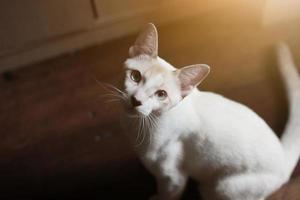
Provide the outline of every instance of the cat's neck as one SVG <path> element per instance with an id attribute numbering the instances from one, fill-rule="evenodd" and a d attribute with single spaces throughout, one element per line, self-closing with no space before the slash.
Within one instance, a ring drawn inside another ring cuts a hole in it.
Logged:
<path id="1" fill-rule="evenodd" d="M 151 125 L 145 126 L 145 121 L 143 122 L 137 118 L 133 118 L 125 114 L 125 131 L 130 141 L 133 145 L 138 153 L 143 153 L 154 146 L 159 146 L 171 138 L 180 137 L 179 133 L 181 132 L 180 129 L 184 129 L 189 122 L 190 124 L 190 117 L 195 117 L 195 110 L 193 107 L 193 97 L 198 91 L 196 88 L 191 94 L 187 96 L 180 102 L 175 106 L 162 114 L 153 114 L 152 118 L 156 121 Z M 177 125 L 171 127 L 167 126 L 171 124 Z M 172 127 L 174 131 L 169 131 Z M 189 115 L 184 114 L 189 112 Z M 163 128 L 166 131 L 162 131 Z M 163 132 L 166 134 L 161 134 Z M 189 116 L 188 118 L 185 116 Z M 173 135 L 167 135 L 172 134 Z"/>

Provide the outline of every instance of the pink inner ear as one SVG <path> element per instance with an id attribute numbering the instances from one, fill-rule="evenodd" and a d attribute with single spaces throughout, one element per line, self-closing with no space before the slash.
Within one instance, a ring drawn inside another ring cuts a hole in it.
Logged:
<path id="1" fill-rule="evenodd" d="M 179 73 L 178 78 L 180 82 L 181 86 L 181 89 L 183 93 L 188 93 L 195 87 L 203 81 L 204 79 L 208 74 L 210 70 L 209 65 L 199 64 L 198 65 L 194 65 L 185 67 L 179 70 Z"/>
<path id="2" fill-rule="evenodd" d="M 154 57 L 153 52 L 152 54 L 152 49 L 146 46 L 142 46 L 134 45 L 135 46 L 131 46 L 129 50 L 129 56 L 132 57 L 133 57 L 144 54 L 146 55 L 150 55 L 150 56 Z"/>
<path id="3" fill-rule="evenodd" d="M 156 57 L 157 56 L 158 48 L 158 40 L 157 31 L 154 25 L 152 24 L 148 24 L 146 28 L 141 32 L 136 40 L 134 45 L 131 48 L 130 46 L 129 53 L 130 57 L 133 57 L 144 54 L 152 57 Z"/>

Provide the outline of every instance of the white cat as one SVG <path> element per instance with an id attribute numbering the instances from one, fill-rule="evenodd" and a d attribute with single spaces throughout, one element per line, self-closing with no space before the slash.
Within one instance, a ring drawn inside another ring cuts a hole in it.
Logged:
<path id="1" fill-rule="evenodd" d="M 177 69 L 158 56 L 158 41 L 157 30 L 153 24 L 148 24 L 129 51 L 130 58 L 126 60 L 125 65 L 126 75 L 122 97 L 125 102 L 126 111 L 124 116 L 127 135 L 135 146 L 136 151 L 144 165 L 156 177 L 158 188 L 158 194 L 152 199 L 167 200 L 180 199 L 188 177 L 192 177 L 199 182 L 199 188 L 205 200 L 259 200 L 264 199 L 288 180 L 296 164 L 300 154 L 300 79 L 291 57 L 288 47 L 284 45 L 279 46 L 279 55 L 280 67 L 287 89 L 290 106 L 290 114 L 288 123 L 280 141 L 263 119 L 245 106 L 214 93 L 199 91 L 197 87 L 209 73 L 210 69 L 207 65 L 199 64 Z"/>

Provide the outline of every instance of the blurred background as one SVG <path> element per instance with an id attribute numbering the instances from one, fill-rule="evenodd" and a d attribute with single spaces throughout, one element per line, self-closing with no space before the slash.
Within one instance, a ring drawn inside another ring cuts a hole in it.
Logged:
<path id="1" fill-rule="evenodd" d="M 105 92 L 94 79 L 121 87 L 122 75 L 122 64 L 127 57 L 128 49 L 135 39 L 139 31 L 149 22 L 156 23 L 159 33 L 159 56 L 165 59 L 178 68 L 194 63 L 205 63 L 211 66 L 212 72 L 199 89 L 216 92 L 243 103 L 255 110 L 279 135 L 283 130 L 287 115 L 287 107 L 284 90 L 277 69 L 275 45 L 278 41 L 286 41 L 290 46 L 296 62 L 300 64 L 300 0 L 239 0 L 94 0 L 1 0 L 0 5 L 0 189 L 0 199 L 148 199 L 155 191 L 154 179 L 141 165 L 121 130 L 118 120 L 120 109 L 118 104 L 108 102 L 99 96 Z M 296 177 L 300 172 L 299 167 L 295 172 L 292 180 L 269 199 L 300 199 L 300 179 Z M 192 180 L 183 199 L 200 199 Z"/>

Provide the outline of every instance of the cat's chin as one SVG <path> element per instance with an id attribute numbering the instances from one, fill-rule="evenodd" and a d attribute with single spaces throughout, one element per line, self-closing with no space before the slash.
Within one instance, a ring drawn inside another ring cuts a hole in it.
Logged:
<path id="1" fill-rule="evenodd" d="M 127 111 L 127 113 L 129 116 L 136 117 L 146 117 L 150 115 L 150 113 L 148 114 L 149 113 L 144 113 L 139 111 L 135 109 L 129 109 L 131 110 Z"/>

